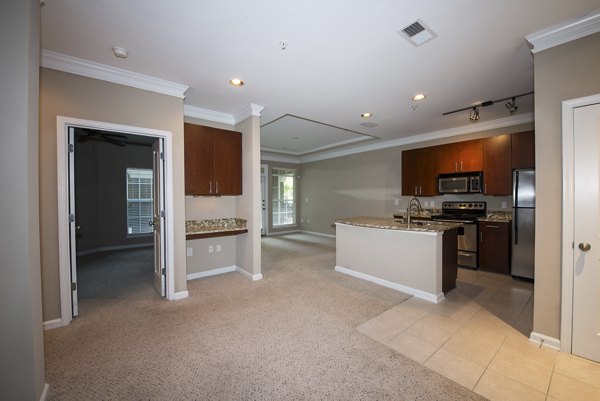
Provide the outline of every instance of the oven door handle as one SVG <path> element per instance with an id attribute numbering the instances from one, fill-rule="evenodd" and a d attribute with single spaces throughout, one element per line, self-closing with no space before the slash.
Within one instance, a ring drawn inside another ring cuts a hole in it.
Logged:
<path id="1" fill-rule="evenodd" d="M 453 220 L 437 219 L 433 219 L 434 221 L 443 222 L 453 223 L 472 224 L 476 224 L 476 222 L 468 220 Z"/>

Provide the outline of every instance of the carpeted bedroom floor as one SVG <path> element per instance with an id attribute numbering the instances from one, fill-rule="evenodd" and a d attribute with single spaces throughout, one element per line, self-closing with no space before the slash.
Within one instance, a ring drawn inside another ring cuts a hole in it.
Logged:
<path id="1" fill-rule="evenodd" d="M 235 272 L 188 282 L 189 298 L 174 302 L 161 300 L 152 288 L 152 255 L 150 249 L 108 253 L 88 258 L 79 265 L 80 315 L 67 327 L 45 332 L 46 379 L 50 386 L 49 400 L 474 400 L 483 398 L 385 346 L 358 332 L 355 328 L 405 300 L 407 295 L 335 272 L 335 241 L 302 233 L 262 239 L 263 280 L 254 282 Z"/>

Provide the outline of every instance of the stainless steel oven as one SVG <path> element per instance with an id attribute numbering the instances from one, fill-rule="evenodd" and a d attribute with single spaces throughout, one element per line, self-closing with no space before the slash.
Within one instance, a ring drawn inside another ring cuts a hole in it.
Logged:
<path id="1" fill-rule="evenodd" d="M 436 221 L 448 222 L 461 224 L 464 230 L 463 235 L 458 235 L 458 244 L 457 248 L 458 256 L 458 265 L 464 267 L 474 269 L 478 269 L 478 223 L 477 225 L 478 218 L 486 215 L 486 202 L 442 202 L 442 214 L 433 216 L 432 219 Z"/>

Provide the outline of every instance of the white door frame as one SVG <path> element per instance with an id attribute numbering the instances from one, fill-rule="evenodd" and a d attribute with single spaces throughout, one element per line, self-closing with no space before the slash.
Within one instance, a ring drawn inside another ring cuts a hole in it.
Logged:
<path id="1" fill-rule="evenodd" d="M 172 133 L 168 131 L 88 120 L 59 116 L 57 116 L 57 168 L 58 202 L 58 236 L 59 258 L 59 275 L 61 310 L 60 326 L 68 325 L 72 319 L 71 290 L 69 238 L 69 207 L 68 150 L 68 130 L 70 126 L 110 131 L 161 138 L 164 140 L 165 165 L 165 188 L 166 262 L 166 283 L 167 289 L 166 298 L 170 300 L 176 299 L 174 284 L 174 251 L 173 186 L 173 148 Z"/>
<path id="2" fill-rule="evenodd" d="M 265 206 L 264 215 L 261 206 L 261 221 L 263 221 L 265 233 L 265 236 L 268 236 L 269 232 L 269 164 L 261 164 L 261 171 L 264 167 L 265 189 L 264 193 L 265 197 Z M 261 189 L 261 199 L 263 194 L 262 191 L 262 186 Z M 262 216 L 266 216 L 266 218 Z"/>
<path id="3" fill-rule="evenodd" d="M 574 208 L 575 204 L 574 193 L 574 162 L 575 158 L 574 151 L 574 109 L 600 103 L 600 94 L 581 98 L 562 101 L 562 147 L 563 169 L 562 248 L 562 260 L 561 267 L 562 277 L 561 300 L 561 321 L 560 338 L 561 351 L 571 353 L 572 349 L 573 298 L 573 291 L 574 281 L 572 272 L 574 256 Z"/>

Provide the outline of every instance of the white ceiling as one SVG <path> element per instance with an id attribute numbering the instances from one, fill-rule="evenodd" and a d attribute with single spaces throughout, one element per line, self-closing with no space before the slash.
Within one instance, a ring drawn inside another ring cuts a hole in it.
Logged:
<path id="1" fill-rule="evenodd" d="M 359 1 L 355 0 L 313 0 L 293 1 L 259 0 L 251 2 L 237 0 L 209 1 L 187 0 L 160 1 L 134 0 L 46 0 L 42 12 L 42 48 L 52 51 L 187 85 L 185 104 L 222 113 L 235 114 L 252 103 L 265 107 L 262 113 L 262 147 L 300 154 L 358 137 L 354 131 L 389 140 L 423 134 L 469 124 L 467 111 L 442 117 L 444 112 L 533 90 L 533 58 L 523 37 L 551 25 L 589 13 L 599 7 L 598 0 L 507 0 L 503 1 L 447 0 L 414 1 L 398 0 Z M 422 19 L 439 37 L 416 48 L 396 32 L 417 19 Z M 502 103 L 481 109 L 481 122 L 507 117 L 508 113 Z M 533 112 L 533 95 L 518 99 L 519 114 Z M 130 50 L 128 59 L 114 58 L 112 46 L 122 46 Z M 379 125 L 371 129 L 360 126 L 366 121 L 359 115 L 367 110 L 375 115 L 368 121 Z M 236 89 L 227 83 L 233 77 L 242 78 L 247 84 Z M 410 98 L 419 91 L 427 95 L 426 101 L 414 102 Z M 342 128 L 338 132 L 307 120 Z M 280 48 L 280 41 L 289 42 L 285 51 Z"/>

